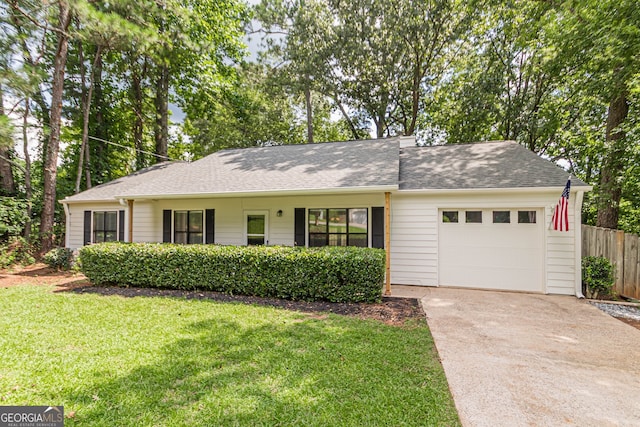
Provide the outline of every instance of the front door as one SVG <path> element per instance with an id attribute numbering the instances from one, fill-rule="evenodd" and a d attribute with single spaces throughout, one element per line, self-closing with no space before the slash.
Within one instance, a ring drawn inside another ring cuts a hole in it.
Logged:
<path id="1" fill-rule="evenodd" d="M 268 244 L 268 213 L 264 211 L 245 212 L 245 226 L 246 236 L 245 243 L 248 245 L 263 245 Z"/>

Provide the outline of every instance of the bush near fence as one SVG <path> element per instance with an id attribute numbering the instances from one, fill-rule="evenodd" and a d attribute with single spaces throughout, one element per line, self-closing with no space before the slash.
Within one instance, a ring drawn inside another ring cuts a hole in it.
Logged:
<path id="1" fill-rule="evenodd" d="M 620 230 L 608 229 L 586 225 L 582 225 L 582 257 L 591 256 L 608 258 L 614 266 L 615 278 L 614 290 L 617 294 L 631 298 L 640 299 L 640 237 Z"/>
<path id="2" fill-rule="evenodd" d="M 247 247 L 231 246 L 126 243 L 103 243 L 84 247 L 80 251 L 80 263 L 82 272 L 95 284 L 109 284 L 190 290 L 201 289 L 227 293 L 308 301 L 324 300 L 332 302 L 376 302 L 380 300 L 385 272 L 385 252 L 379 249 L 347 247 L 303 248 L 275 246 L 251 246 Z"/>

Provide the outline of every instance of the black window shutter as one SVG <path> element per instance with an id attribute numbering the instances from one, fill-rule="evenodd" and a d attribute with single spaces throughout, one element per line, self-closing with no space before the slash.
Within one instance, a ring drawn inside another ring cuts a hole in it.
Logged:
<path id="1" fill-rule="evenodd" d="M 205 243 L 208 244 L 214 244 L 215 215 L 215 209 L 206 209 L 205 214 L 205 222 L 206 226 Z"/>
<path id="2" fill-rule="evenodd" d="M 84 212 L 84 241 L 83 245 L 87 245 L 91 243 L 91 211 L 87 210 L 85 211 Z"/>
<path id="3" fill-rule="evenodd" d="M 170 210 L 163 210 L 163 242 L 165 243 L 169 243 L 172 241 L 171 236 L 171 223 L 172 211 Z"/>
<path id="4" fill-rule="evenodd" d="M 294 246 L 306 246 L 305 223 L 305 208 L 295 208 L 294 215 Z"/>
<path id="5" fill-rule="evenodd" d="M 384 223 L 385 225 L 384 211 L 384 207 L 372 207 L 372 224 L 371 228 L 372 238 L 372 248 L 384 248 L 385 238 Z"/>
<path id="6" fill-rule="evenodd" d="M 119 226 L 118 233 L 118 241 L 124 241 L 125 220 L 125 211 L 123 210 L 119 210 L 119 215 L 118 228 Z"/>

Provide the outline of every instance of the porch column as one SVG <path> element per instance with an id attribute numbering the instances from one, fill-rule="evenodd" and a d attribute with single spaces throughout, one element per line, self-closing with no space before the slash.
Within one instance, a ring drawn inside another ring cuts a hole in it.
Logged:
<path id="1" fill-rule="evenodd" d="M 386 254 L 386 269 L 385 290 L 384 295 L 391 295 L 391 275 L 390 262 L 391 258 L 390 247 L 390 192 L 385 192 L 385 241 L 384 245 Z"/>
<path id="2" fill-rule="evenodd" d="M 128 208 L 128 219 L 129 217 L 128 226 L 128 242 L 133 242 L 133 200 L 127 200 Z"/>

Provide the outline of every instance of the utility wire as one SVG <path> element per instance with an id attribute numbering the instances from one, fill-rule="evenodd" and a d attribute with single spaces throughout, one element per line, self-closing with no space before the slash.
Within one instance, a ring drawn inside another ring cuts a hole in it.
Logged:
<path id="1" fill-rule="evenodd" d="M 88 138 L 123 148 L 129 149 L 133 149 L 134 151 L 153 156 L 168 161 L 180 161 L 182 160 L 173 159 L 168 157 L 162 156 L 155 153 L 135 148 L 136 147 L 127 146 L 110 141 L 100 138 L 89 135 L 88 134 Z M 45 124 L 41 124 L 39 125 L 29 125 L 29 127 L 38 128 L 51 128 Z M 23 128 L 23 125 L 16 125 L 15 127 Z M 4 160 L 11 161 L 7 158 L 3 157 Z"/>
<path id="2" fill-rule="evenodd" d="M 150 155 L 169 161 L 177 161 L 179 160 L 169 158 L 169 157 L 159 155 L 155 153 L 150 152 L 138 149 L 134 147 L 127 146 L 110 141 L 89 135 L 88 138 L 116 146 L 129 149 L 132 149 L 136 151 L 141 153 Z"/>

